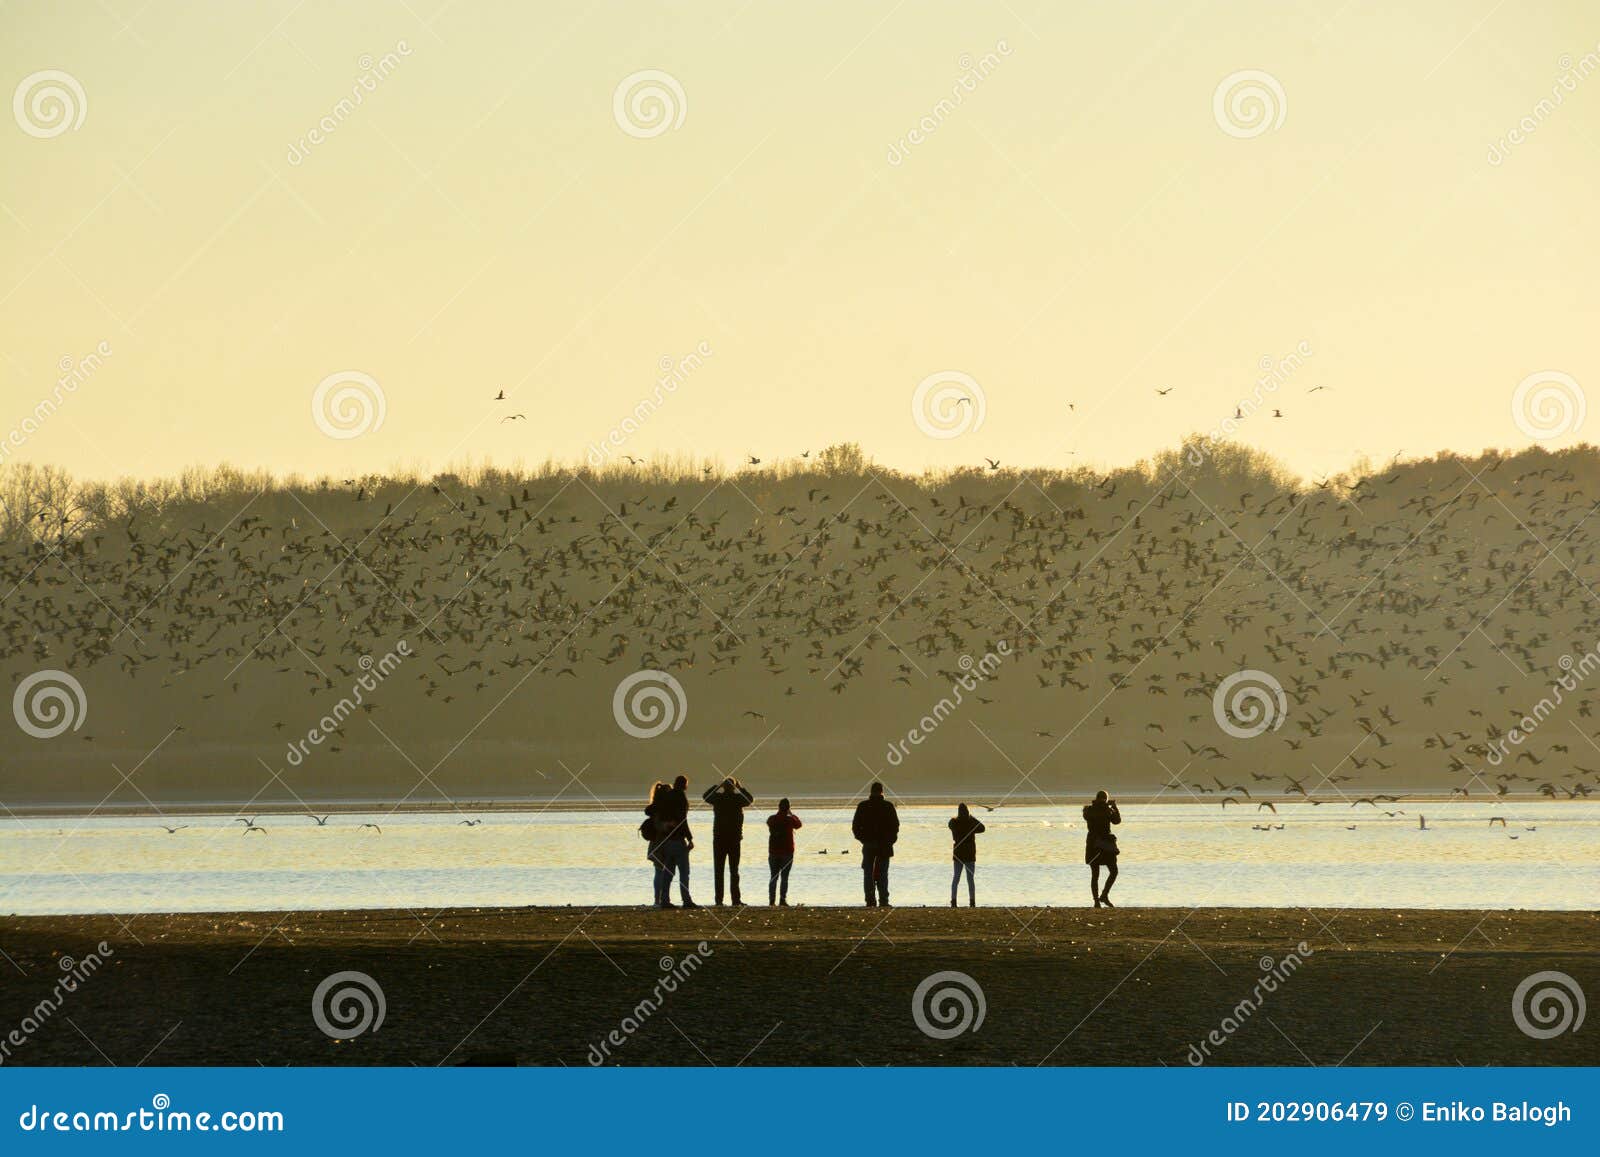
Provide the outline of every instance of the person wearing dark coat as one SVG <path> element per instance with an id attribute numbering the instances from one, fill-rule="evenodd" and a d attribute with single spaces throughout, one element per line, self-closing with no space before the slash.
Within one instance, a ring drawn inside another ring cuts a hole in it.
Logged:
<path id="1" fill-rule="evenodd" d="M 723 905 L 725 867 L 730 880 L 732 906 L 741 906 L 739 869 L 744 821 L 744 809 L 753 803 L 753 794 L 731 776 L 707 789 L 702 798 L 713 808 L 713 851 L 715 894 L 715 905 Z"/>
<path id="2" fill-rule="evenodd" d="M 670 887 L 672 875 L 677 874 L 681 905 L 686 908 L 698 907 L 690 895 L 689 886 L 690 865 L 689 854 L 693 847 L 693 839 L 688 820 L 689 804 L 686 792 L 688 781 L 686 776 L 681 775 L 676 778 L 672 787 L 656 794 L 645 813 L 656 824 L 657 842 L 653 842 L 652 857 L 658 866 L 656 908 L 670 908 Z"/>
<path id="3" fill-rule="evenodd" d="M 1116 836 L 1111 831 L 1112 825 L 1120 825 L 1122 818 L 1116 801 L 1109 799 L 1106 791 L 1100 790 L 1090 804 L 1084 806 L 1082 810 L 1087 827 L 1085 850 L 1085 861 L 1091 868 L 1091 890 L 1095 907 L 1114 907 L 1108 893 L 1118 876 L 1118 848 Z M 1103 890 L 1098 886 L 1101 866 L 1108 868 L 1107 880 Z"/>
<path id="4" fill-rule="evenodd" d="M 888 871 L 899 829 L 899 820 L 895 805 L 885 797 L 883 784 L 876 782 L 871 785 L 868 798 L 858 803 L 852 823 L 852 834 L 862 844 L 862 865 L 866 907 L 889 907 Z"/>
<path id="5" fill-rule="evenodd" d="M 952 835 L 954 872 L 952 880 L 950 907 L 957 907 L 959 883 L 965 871 L 969 896 L 969 906 L 975 906 L 975 886 L 976 836 L 986 831 L 985 825 L 971 815 L 967 804 L 961 802 L 956 816 L 949 820 L 948 825 Z"/>

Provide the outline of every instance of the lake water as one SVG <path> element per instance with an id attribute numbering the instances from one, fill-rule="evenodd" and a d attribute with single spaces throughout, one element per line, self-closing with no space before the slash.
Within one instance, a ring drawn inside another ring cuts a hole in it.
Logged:
<path id="1" fill-rule="evenodd" d="M 472 813 L 336 814 L 319 828 L 308 816 L 261 815 L 259 834 L 227 815 L 178 817 L 8 818 L 0 822 L 0 914 L 42 914 L 481 906 L 643 904 L 650 900 L 650 871 L 636 827 L 640 812 L 619 810 Z M 1260 818 L 1189 804 L 1128 805 L 1121 829 L 1122 873 L 1113 896 L 1123 906 L 1200 906 L 1593 909 L 1600 905 L 1600 802 L 1408 803 L 1408 815 L 1388 818 L 1366 806 L 1286 804 Z M 1052 807 L 1007 807 L 981 816 L 989 828 L 979 839 L 978 902 L 988 905 L 1082 905 L 1088 902 L 1081 815 Z M 846 809 L 798 809 L 804 822 L 790 884 L 791 904 L 841 905 L 861 903 L 859 860 Z M 903 805 L 901 836 L 891 873 L 891 900 L 902 906 L 948 904 L 950 875 L 948 819 L 954 809 Z M 766 810 L 752 809 L 742 876 L 746 902 L 766 902 Z M 692 884 L 696 900 L 711 903 L 710 815 L 697 809 Z M 1419 830 L 1417 811 L 1427 814 L 1427 830 Z"/>

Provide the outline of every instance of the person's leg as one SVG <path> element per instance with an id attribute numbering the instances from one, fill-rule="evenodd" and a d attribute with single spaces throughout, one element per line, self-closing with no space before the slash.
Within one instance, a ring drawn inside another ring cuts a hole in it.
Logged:
<path id="1" fill-rule="evenodd" d="M 678 853 L 677 860 L 678 880 L 681 903 L 685 906 L 692 906 L 693 902 L 689 889 L 690 867 L 690 853 L 686 842 L 678 842 L 677 847 Z"/>
<path id="2" fill-rule="evenodd" d="M 863 881 L 866 906 L 871 907 L 876 906 L 876 899 L 874 887 L 875 857 L 871 848 L 863 845 L 862 862 Z"/>
<path id="3" fill-rule="evenodd" d="M 790 871 L 793 864 L 792 856 L 782 862 L 779 879 L 780 883 L 779 894 L 780 904 L 787 905 L 787 891 Z"/>
<path id="4" fill-rule="evenodd" d="M 650 858 L 653 867 L 654 875 L 653 883 L 654 889 L 654 901 L 657 907 L 664 906 L 669 900 L 668 886 L 670 879 L 670 873 L 666 866 L 661 847 L 659 845 L 651 854 Z"/>
<path id="5" fill-rule="evenodd" d="M 957 907 L 958 888 L 962 872 L 962 862 L 958 859 L 953 859 L 953 875 L 951 885 L 950 907 Z"/>
<path id="6" fill-rule="evenodd" d="M 885 907 L 889 906 L 889 871 L 890 859 L 888 855 L 884 853 L 878 860 L 876 876 L 877 880 L 878 904 Z"/>
<path id="7" fill-rule="evenodd" d="M 1100 896 L 1101 900 L 1110 905 L 1109 893 L 1118 875 L 1118 867 L 1116 859 L 1112 859 L 1107 866 L 1108 870 L 1106 882 Z"/>
<path id="8" fill-rule="evenodd" d="M 741 841 L 736 839 L 729 844 L 727 850 L 731 902 L 735 907 L 741 904 L 739 869 L 741 854 Z"/>
<path id="9" fill-rule="evenodd" d="M 779 873 L 782 863 L 779 857 L 769 856 L 769 906 L 773 906 L 776 902 Z"/>
<path id="10" fill-rule="evenodd" d="M 714 839 L 713 846 L 714 894 L 714 902 L 718 905 L 723 904 L 724 894 L 724 887 L 725 865 L 728 853 L 725 844 L 719 839 Z"/>
<path id="11" fill-rule="evenodd" d="M 969 907 L 975 907 L 975 863 L 969 861 L 964 864 L 966 874 L 969 897 Z"/>
<path id="12" fill-rule="evenodd" d="M 1099 885 L 1100 867 L 1098 863 L 1094 863 L 1090 865 L 1091 875 L 1091 892 L 1095 907 L 1101 907 Z"/>

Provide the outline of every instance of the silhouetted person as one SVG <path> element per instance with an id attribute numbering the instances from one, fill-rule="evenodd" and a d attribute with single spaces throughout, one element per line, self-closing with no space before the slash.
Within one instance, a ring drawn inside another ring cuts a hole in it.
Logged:
<path id="1" fill-rule="evenodd" d="M 967 803 L 960 803 L 956 816 L 949 820 L 948 825 L 952 835 L 954 872 L 951 887 L 951 907 L 956 907 L 960 878 L 965 871 L 969 896 L 969 906 L 975 906 L 975 886 L 976 836 L 986 831 L 985 825 L 971 815 Z"/>
<path id="2" fill-rule="evenodd" d="M 871 785 L 869 797 L 858 804 L 853 818 L 852 833 L 862 845 L 862 865 L 866 907 L 889 906 L 888 871 L 899 829 L 898 815 L 894 804 L 885 798 L 883 784 L 876 782 Z"/>
<path id="3" fill-rule="evenodd" d="M 676 778 L 672 787 L 657 792 L 646 812 L 656 823 L 660 842 L 652 854 L 658 866 L 656 907 L 671 908 L 670 889 L 672 877 L 676 872 L 682 906 L 689 908 L 697 907 L 689 892 L 690 852 L 694 844 L 688 821 L 687 777 L 681 775 Z"/>
<path id="4" fill-rule="evenodd" d="M 1085 845 L 1085 861 L 1091 869 L 1091 891 L 1096 908 L 1103 906 L 1114 907 L 1108 894 L 1118 875 L 1118 849 L 1116 837 L 1111 831 L 1111 826 L 1122 823 L 1117 801 L 1109 799 L 1106 791 L 1100 790 L 1090 804 L 1083 806 L 1083 815 L 1088 828 Z M 1108 868 L 1107 879 L 1103 890 L 1098 886 L 1101 866 Z"/>
<path id="5" fill-rule="evenodd" d="M 669 827 L 664 817 L 664 798 L 671 790 L 670 784 L 657 780 L 651 787 L 645 813 L 646 817 L 640 827 L 640 833 L 647 841 L 647 859 L 653 866 L 653 903 L 656 908 L 671 907 L 669 892 L 672 873 L 661 854 L 661 849 Z"/>
<path id="6" fill-rule="evenodd" d="M 784 798 L 779 801 L 777 812 L 766 819 L 769 832 L 768 860 L 770 872 L 769 887 L 769 905 L 787 906 L 787 887 L 795 853 L 794 832 L 803 826 L 802 821 L 791 812 L 790 799 Z"/>
<path id="7" fill-rule="evenodd" d="M 731 884 L 731 901 L 733 906 L 741 906 L 739 870 L 744 820 L 744 809 L 753 802 L 753 795 L 731 776 L 707 789 L 702 798 L 714 809 L 713 844 L 715 905 L 722 906 L 724 894 L 724 868 L 726 864 Z"/>

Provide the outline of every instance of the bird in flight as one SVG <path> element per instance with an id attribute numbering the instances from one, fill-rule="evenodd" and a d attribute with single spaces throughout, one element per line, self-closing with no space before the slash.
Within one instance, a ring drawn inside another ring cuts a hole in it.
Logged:
<path id="1" fill-rule="evenodd" d="M 502 387 L 498 392 L 494 400 L 506 400 L 506 395 L 504 390 Z"/>
<path id="2" fill-rule="evenodd" d="M 526 420 L 526 415 L 522 413 L 511 415 L 502 418 L 502 423 L 511 421 L 522 420 Z"/>
<path id="3" fill-rule="evenodd" d="M 381 836 L 381 827 L 375 823 L 368 822 L 360 825 L 361 829 L 371 828 Z"/>
<path id="4" fill-rule="evenodd" d="M 1172 386 L 1167 388 L 1163 389 L 1158 388 L 1155 392 L 1160 396 L 1168 396 L 1173 390 Z"/>

